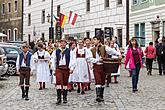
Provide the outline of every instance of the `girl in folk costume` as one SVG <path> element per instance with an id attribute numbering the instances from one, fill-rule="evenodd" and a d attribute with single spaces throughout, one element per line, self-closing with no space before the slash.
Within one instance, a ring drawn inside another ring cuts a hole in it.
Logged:
<path id="1" fill-rule="evenodd" d="M 40 43 L 38 45 L 38 51 L 34 53 L 34 58 L 33 56 L 34 60 L 35 64 L 36 62 L 36 70 L 37 82 L 39 82 L 39 90 L 41 90 L 45 88 L 45 83 L 50 81 L 50 71 L 49 66 L 50 56 L 48 52 L 44 50 L 43 49 L 43 45 L 44 44 Z"/>
<path id="2" fill-rule="evenodd" d="M 118 55 L 114 54 L 109 55 L 112 57 L 110 58 L 121 58 L 119 59 L 123 58 L 121 56 L 120 50 L 119 49 L 114 47 L 115 42 L 114 41 L 110 41 L 110 48 L 111 48 L 117 51 L 118 53 Z M 116 73 L 111 73 L 111 76 L 115 77 L 114 78 L 114 83 L 118 83 L 117 78 L 119 75 L 120 77 L 120 67 L 119 65 L 118 72 Z"/>
<path id="3" fill-rule="evenodd" d="M 92 56 L 94 56 L 87 61 L 89 61 L 93 63 L 94 63 L 94 75 L 95 79 L 96 93 L 96 101 L 98 102 L 102 102 L 104 101 L 103 97 L 104 91 L 105 82 L 106 76 L 104 71 L 104 67 L 102 61 L 103 61 L 102 58 L 106 58 L 107 54 L 116 54 L 117 56 L 118 52 L 116 50 L 112 49 L 109 47 L 105 46 L 101 44 L 101 40 L 100 37 L 94 37 L 93 41 L 94 39 L 95 48 L 94 46 L 91 50 L 92 52 Z"/>
<path id="4" fill-rule="evenodd" d="M 87 84 L 85 88 L 85 90 L 91 90 L 91 89 L 90 85 L 92 81 L 94 81 L 93 67 L 93 63 L 89 62 L 88 61 L 89 74 L 89 78 L 90 82 L 88 83 Z M 92 47 L 91 43 L 91 39 L 89 38 L 87 38 L 83 39 L 85 40 L 85 45 L 86 49 L 87 49 L 91 51 Z"/>
<path id="5" fill-rule="evenodd" d="M 80 93 L 80 85 L 81 87 L 81 94 L 85 94 L 84 89 L 86 83 L 89 83 L 89 70 L 87 62 L 87 59 L 91 57 L 92 55 L 90 51 L 88 49 L 84 48 L 84 45 L 83 40 L 79 40 L 78 45 L 78 47 L 74 53 L 72 53 L 74 57 L 73 56 L 72 62 L 74 62 L 74 64 L 75 64 L 73 68 L 74 68 L 75 83 L 76 82 L 77 82 L 78 88 L 77 92 Z"/>
<path id="6" fill-rule="evenodd" d="M 69 76 L 68 85 L 68 89 L 70 93 L 73 89 L 74 90 L 73 84 L 75 81 L 74 73 L 72 74 L 70 74 Z M 76 51 L 76 42 L 71 42 L 69 45 L 70 51 L 71 53 Z"/>

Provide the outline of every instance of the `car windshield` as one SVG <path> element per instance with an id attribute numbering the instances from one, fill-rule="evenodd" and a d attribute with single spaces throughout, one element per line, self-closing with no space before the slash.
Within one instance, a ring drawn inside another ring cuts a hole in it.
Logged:
<path id="1" fill-rule="evenodd" d="M 4 53 L 4 51 L 1 47 L 0 49 L 0 55 L 3 55 Z"/>
<path id="2" fill-rule="evenodd" d="M 21 51 L 20 50 L 19 48 L 9 47 L 5 47 L 5 50 L 7 54 L 17 54 Z"/>

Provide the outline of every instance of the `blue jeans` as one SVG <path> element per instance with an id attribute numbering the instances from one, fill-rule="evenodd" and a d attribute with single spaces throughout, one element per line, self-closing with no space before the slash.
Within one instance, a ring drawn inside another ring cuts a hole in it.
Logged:
<path id="1" fill-rule="evenodd" d="M 132 86 L 133 90 L 137 89 L 137 86 L 139 78 L 140 67 L 140 63 L 137 63 L 135 67 L 137 68 L 132 69 Z"/>

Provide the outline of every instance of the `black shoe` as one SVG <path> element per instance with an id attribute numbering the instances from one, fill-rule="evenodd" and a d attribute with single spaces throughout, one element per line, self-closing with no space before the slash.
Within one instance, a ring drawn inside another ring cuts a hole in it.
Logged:
<path id="1" fill-rule="evenodd" d="M 104 102 L 104 97 L 103 99 L 104 91 L 104 87 L 101 87 L 100 90 L 100 96 L 101 102 Z"/>
<path id="2" fill-rule="evenodd" d="M 77 91 L 77 93 L 80 93 L 80 88 L 78 88 Z"/>
<path id="3" fill-rule="evenodd" d="M 101 88 L 96 88 L 96 100 L 97 102 L 101 102 Z"/>
<path id="4" fill-rule="evenodd" d="M 137 91 L 133 90 L 131 91 L 134 93 Z"/>
<path id="5" fill-rule="evenodd" d="M 135 89 L 136 92 L 138 92 L 138 89 Z"/>
<path id="6" fill-rule="evenodd" d="M 61 89 L 57 89 L 57 100 L 56 105 L 60 105 L 61 103 Z"/>
<path id="7" fill-rule="evenodd" d="M 72 90 L 70 89 L 67 91 L 72 92 Z"/>
<path id="8" fill-rule="evenodd" d="M 61 104 L 61 100 L 57 100 L 56 105 L 60 105 Z"/>
<path id="9" fill-rule="evenodd" d="M 42 87 L 40 87 L 39 90 L 42 90 Z"/>
<path id="10" fill-rule="evenodd" d="M 43 89 L 47 88 L 46 87 L 44 82 L 43 85 Z"/>
<path id="11" fill-rule="evenodd" d="M 22 99 L 26 98 L 25 97 L 25 94 L 22 94 Z"/>
<path id="12" fill-rule="evenodd" d="M 91 90 L 91 87 L 88 87 L 88 90 Z"/>
<path id="13" fill-rule="evenodd" d="M 160 73 L 158 74 L 162 76 L 162 73 Z"/>
<path id="14" fill-rule="evenodd" d="M 28 101 L 30 99 L 28 97 L 29 87 L 25 87 L 25 100 Z"/>
<path id="15" fill-rule="evenodd" d="M 134 93 L 138 91 L 138 89 L 133 89 L 132 92 Z"/>
<path id="16" fill-rule="evenodd" d="M 67 100 L 63 100 L 63 103 L 66 104 L 67 102 Z"/>
<path id="17" fill-rule="evenodd" d="M 63 102 L 64 104 L 67 103 L 67 90 L 63 90 Z"/>
<path id="18" fill-rule="evenodd" d="M 28 101 L 29 100 L 28 96 L 25 96 L 25 100 Z"/>
<path id="19" fill-rule="evenodd" d="M 22 99 L 26 98 L 25 97 L 25 91 L 24 86 L 21 86 L 22 94 Z"/>
<path id="20" fill-rule="evenodd" d="M 83 90 L 81 93 L 82 95 L 86 93 L 84 92 Z"/>
<path id="21" fill-rule="evenodd" d="M 118 84 L 118 81 L 113 82 L 116 84 Z"/>

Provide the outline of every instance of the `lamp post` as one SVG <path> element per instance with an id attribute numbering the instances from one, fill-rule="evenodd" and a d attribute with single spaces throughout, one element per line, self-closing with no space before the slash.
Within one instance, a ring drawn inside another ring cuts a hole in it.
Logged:
<path id="1" fill-rule="evenodd" d="M 48 24 L 50 21 L 51 25 L 49 28 L 49 40 L 53 40 L 54 42 L 54 33 L 53 20 L 53 0 L 51 0 L 51 16 L 49 13 L 47 17 L 48 20 Z"/>
<path id="2" fill-rule="evenodd" d="M 126 0 L 126 45 L 129 40 L 129 0 Z"/>

